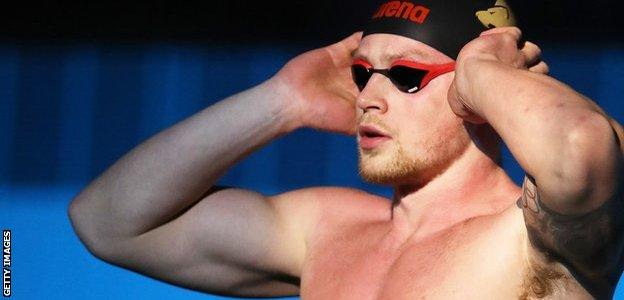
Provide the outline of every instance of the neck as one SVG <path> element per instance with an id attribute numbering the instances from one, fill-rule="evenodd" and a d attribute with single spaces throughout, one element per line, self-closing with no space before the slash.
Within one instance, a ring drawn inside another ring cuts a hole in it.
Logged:
<path id="1" fill-rule="evenodd" d="M 475 145 L 471 144 L 461 157 L 455 161 L 441 174 L 423 185 L 407 185 L 395 186 L 394 204 L 392 214 L 392 223 L 401 234 L 416 235 L 422 238 L 429 236 L 475 217 L 487 215 L 493 215 L 501 212 L 515 203 L 514 195 L 519 194 L 519 189 L 510 179 L 501 167 Z"/>

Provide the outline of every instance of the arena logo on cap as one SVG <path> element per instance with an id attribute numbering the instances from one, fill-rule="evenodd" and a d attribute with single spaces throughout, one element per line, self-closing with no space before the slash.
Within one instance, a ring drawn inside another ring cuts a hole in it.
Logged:
<path id="1" fill-rule="evenodd" d="M 413 3 L 404 1 L 390 1 L 381 5 L 377 12 L 373 15 L 373 19 L 382 18 L 402 18 L 420 24 L 424 23 L 429 15 L 430 9 L 421 5 L 417 5 Z"/>

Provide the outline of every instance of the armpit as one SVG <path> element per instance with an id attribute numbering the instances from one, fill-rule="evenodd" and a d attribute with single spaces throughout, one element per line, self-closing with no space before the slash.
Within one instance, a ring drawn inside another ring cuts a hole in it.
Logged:
<path id="1" fill-rule="evenodd" d="M 533 179 L 527 176 L 523 185 L 523 193 L 518 202 L 518 206 L 523 209 L 526 226 L 532 246 L 537 250 L 566 266 L 577 280 L 593 295 L 600 299 L 611 296 L 623 270 L 622 255 L 624 227 L 624 207 L 621 193 L 592 212 L 580 215 L 564 215 L 551 210 L 541 201 L 538 189 Z"/>

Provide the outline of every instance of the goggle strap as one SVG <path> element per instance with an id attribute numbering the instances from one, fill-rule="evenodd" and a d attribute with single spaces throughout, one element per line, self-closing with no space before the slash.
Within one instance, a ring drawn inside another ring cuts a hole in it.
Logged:
<path id="1" fill-rule="evenodd" d="M 355 65 L 360 65 L 366 68 L 367 69 L 373 69 L 372 65 L 366 61 L 362 59 L 355 59 L 352 64 Z"/>
<path id="2" fill-rule="evenodd" d="M 451 72 L 455 70 L 455 62 L 454 62 L 446 64 L 433 66 L 432 67 L 427 74 L 423 79 L 421 82 L 421 86 L 426 86 L 430 81 L 439 76 L 446 73 Z"/>

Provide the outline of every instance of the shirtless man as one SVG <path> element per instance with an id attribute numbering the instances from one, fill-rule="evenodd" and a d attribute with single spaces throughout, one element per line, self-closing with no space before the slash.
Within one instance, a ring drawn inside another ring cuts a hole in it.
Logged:
<path id="1" fill-rule="evenodd" d="M 521 31 L 513 26 L 488 30 L 464 46 L 454 62 L 434 41 L 425 43 L 393 28 L 356 34 L 336 44 L 297 56 L 268 81 L 220 102 L 154 136 L 124 156 L 72 200 L 69 213 L 77 234 L 92 253 L 107 262 L 177 285 L 214 294 L 238 296 L 277 296 L 300 295 L 304 299 L 592 299 L 608 299 L 613 293 L 622 269 L 624 226 L 622 195 L 624 130 L 590 100 L 549 76 L 537 45 L 521 42 Z M 238 161 L 269 142 L 302 126 L 357 135 L 361 174 L 367 181 L 394 186 L 395 196 L 390 200 L 353 189 L 328 187 L 309 188 L 269 197 L 250 191 L 213 187 L 223 173 Z M 528 175 L 522 187 L 515 186 L 497 162 L 501 138 Z M 424 81 L 414 72 L 438 72 Z M 395 11 L 376 13 L 390 17 Z"/>

